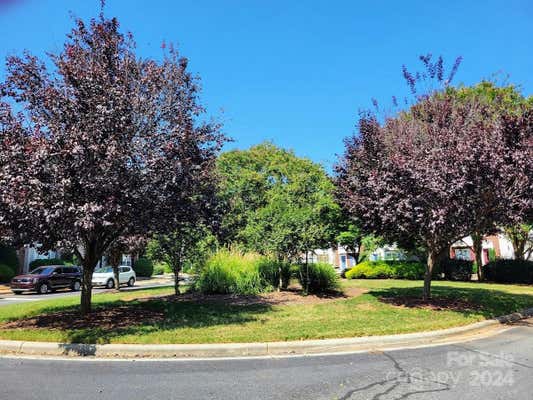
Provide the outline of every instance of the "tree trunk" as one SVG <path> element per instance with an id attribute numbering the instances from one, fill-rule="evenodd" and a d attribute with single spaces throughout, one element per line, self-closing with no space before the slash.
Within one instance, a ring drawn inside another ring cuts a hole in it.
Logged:
<path id="1" fill-rule="evenodd" d="M 306 250 L 305 257 L 306 276 L 305 279 L 305 293 L 308 294 L 309 292 L 309 279 L 310 281 L 309 274 L 308 256 L 308 252 Z"/>
<path id="2" fill-rule="evenodd" d="M 279 279 L 277 291 L 280 292 L 282 288 L 283 284 L 282 273 L 282 267 L 280 262 L 279 266 L 280 265 L 278 269 L 279 275 Z"/>
<path id="3" fill-rule="evenodd" d="M 428 255 L 426 267 L 426 271 L 424 279 L 423 298 L 424 301 L 429 301 L 431 298 L 431 283 L 433 270 L 435 265 L 437 261 L 438 255 L 439 254 L 435 249 L 429 248 L 428 251 Z"/>
<path id="4" fill-rule="evenodd" d="M 361 239 L 359 239 L 355 241 L 354 256 L 354 262 L 356 266 L 359 262 L 359 259 L 361 251 Z"/>
<path id="5" fill-rule="evenodd" d="M 181 268 L 179 267 L 175 267 L 174 269 L 173 267 L 174 277 L 174 283 L 175 295 L 178 296 L 180 295 L 179 282 L 179 273 Z"/>
<path id="6" fill-rule="evenodd" d="M 512 244 L 514 252 L 514 256 L 515 260 L 524 261 L 525 257 L 525 251 L 526 241 L 518 237 L 520 235 L 516 235 L 512 240 Z"/>
<path id="7" fill-rule="evenodd" d="M 92 285 L 92 276 L 97 263 L 94 262 L 88 262 L 83 264 L 83 272 L 81 289 L 81 315 L 88 315 L 91 311 Z"/>
<path id="8" fill-rule="evenodd" d="M 483 237 L 481 234 L 475 233 L 471 235 L 473 240 L 473 249 L 475 257 L 476 264 L 477 266 L 477 271 L 478 281 L 483 281 L 484 279 L 484 274 L 482 262 L 482 241 Z"/>
<path id="9" fill-rule="evenodd" d="M 119 271 L 119 266 L 117 265 L 112 265 L 114 277 L 115 283 L 115 287 L 117 291 L 120 291 Z"/>
<path id="10" fill-rule="evenodd" d="M 178 256 L 173 259 L 173 262 L 171 259 L 172 268 L 174 276 L 174 283 L 175 295 L 178 296 L 180 295 L 179 282 L 179 274 L 182 269 L 182 259 L 181 255 L 176 255 Z"/>

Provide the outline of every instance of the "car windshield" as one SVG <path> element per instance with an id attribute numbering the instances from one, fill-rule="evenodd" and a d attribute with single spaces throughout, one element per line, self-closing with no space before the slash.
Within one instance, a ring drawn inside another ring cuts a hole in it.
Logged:
<path id="1" fill-rule="evenodd" d="M 32 275 L 47 275 L 51 274 L 54 270 L 54 268 L 48 267 L 39 267 L 29 273 Z"/>
<path id="2" fill-rule="evenodd" d="M 113 267 L 102 267 L 104 268 L 99 268 L 95 270 L 95 273 L 111 273 L 113 271 L 112 268 Z"/>

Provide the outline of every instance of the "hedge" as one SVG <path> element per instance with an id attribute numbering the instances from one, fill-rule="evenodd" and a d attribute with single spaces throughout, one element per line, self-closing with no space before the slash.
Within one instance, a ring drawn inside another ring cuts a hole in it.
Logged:
<path id="1" fill-rule="evenodd" d="M 473 261 L 468 260 L 454 259 L 446 259 L 440 262 L 440 270 L 444 275 L 444 279 L 452 281 L 470 281 L 472 274 L 474 270 L 474 265 Z"/>
<path id="2" fill-rule="evenodd" d="M 13 271 L 17 271 L 19 266 L 19 261 L 17 256 L 16 251 L 13 247 L 5 245 L 0 245 L 0 263 L 8 267 Z"/>
<path id="3" fill-rule="evenodd" d="M 53 258 L 51 259 L 37 259 L 30 262 L 29 267 L 30 271 L 42 266 L 63 265 L 66 263 L 64 261 L 60 259 Z"/>
<path id="4" fill-rule="evenodd" d="M 423 263 L 411 261 L 390 261 L 383 260 L 379 261 L 363 261 L 352 268 L 345 273 L 346 278 L 351 279 L 365 278 L 374 279 L 407 279 L 414 280 L 423 279 L 425 273 L 426 267 Z"/>
<path id="5" fill-rule="evenodd" d="M 484 269 L 485 277 L 487 280 L 499 283 L 518 283 L 533 284 L 533 261 L 527 261 L 504 259 L 500 259 L 496 261 L 490 262 L 483 267 Z"/>
<path id="6" fill-rule="evenodd" d="M 0 282 L 10 282 L 12 278 L 16 275 L 15 271 L 10 267 L 4 264 L 0 264 Z"/>
<path id="7" fill-rule="evenodd" d="M 140 258 L 135 261 L 133 268 L 137 276 L 145 277 L 149 277 L 153 275 L 154 271 L 154 267 L 152 261 L 146 258 Z"/>

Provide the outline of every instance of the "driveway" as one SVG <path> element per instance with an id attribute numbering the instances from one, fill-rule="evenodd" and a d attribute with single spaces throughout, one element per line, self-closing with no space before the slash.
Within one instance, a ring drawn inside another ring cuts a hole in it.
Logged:
<path id="1" fill-rule="evenodd" d="M 218 399 L 239 400 L 268 399 L 341 399 L 345 400 L 366 399 L 380 400 L 407 399 L 487 400 L 498 399 L 531 400 L 533 391 L 533 319 L 518 324 L 509 330 L 490 338 L 461 344 L 405 350 L 345 355 L 245 359 L 172 361 L 142 360 L 133 361 L 69 360 L 38 360 L 10 358 L 0 358 L 1 399 L 108 399 L 112 400 L 185 399 Z"/>

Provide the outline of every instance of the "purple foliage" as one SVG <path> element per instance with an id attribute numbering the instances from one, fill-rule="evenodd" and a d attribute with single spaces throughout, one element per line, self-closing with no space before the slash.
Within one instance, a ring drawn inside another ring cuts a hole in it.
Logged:
<path id="1" fill-rule="evenodd" d="M 27 53 L 22 57 L 10 57 L 7 61 L 7 78 L 2 87 L 2 94 L 24 106 L 24 114 L 14 115 L 6 103 L 0 103 L 0 225 L 5 235 L 12 234 L 14 240 L 26 243 L 41 243 L 44 249 L 62 248 L 75 252 L 83 263 L 82 311 L 90 310 L 91 274 L 101 256 L 118 245 L 122 239 L 169 231 L 185 221 L 199 221 L 212 210 L 216 181 L 214 175 L 216 156 L 224 140 L 219 124 L 200 120 L 205 111 L 198 101 L 199 83 L 187 70 L 187 60 L 171 47 L 161 62 L 137 58 L 131 36 L 120 34 L 117 19 L 106 19 L 102 17 L 87 24 L 78 19 L 61 53 L 50 55 L 55 68 L 52 72 L 36 57 Z"/>
<path id="2" fill-rule="evenodd" d="M 345 141 L 346 150 L 336 168 L 337 176 L 338 198 L 345 210 L 354 218 L 364 231 L 376 233 L 392 243 L 423 246 L 428 249 L 428 273 L 426 277 L 425 296 L 429 295 L 432 268 L 440 254 L 444 254 L 453 242 L 480 228 L 507 223 L 531 210 L 533 195 L 533 145 L 533 118 L 531 113 L 520 115 L 494 115 L 488 107 L 475 101 L 462 102 L 449 93 L 442 93 L 437 96 L 428 96 L 422 99 L 406 113 L 386 120 L 383 125 L 372 115 L 362 115 L 359 122 L 359 135 Z"/>

